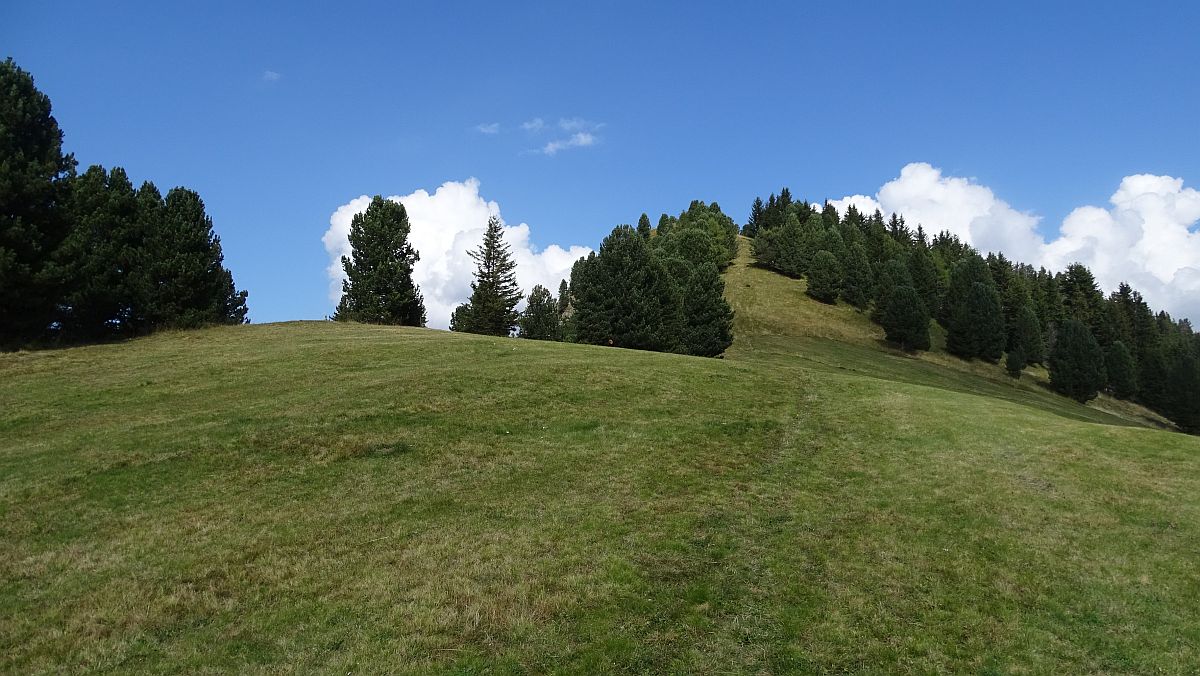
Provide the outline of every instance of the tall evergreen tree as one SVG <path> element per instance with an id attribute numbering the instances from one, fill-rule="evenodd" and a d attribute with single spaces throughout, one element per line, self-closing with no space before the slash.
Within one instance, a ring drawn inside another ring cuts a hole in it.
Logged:
<path id="1" fill-rule="evenodd" d="M 1049 370 L 1051 387 L 1063 394 L 1083 403 L 1095 397 L 1104 385 L 1107 375 L 1105 371 L 1103 351 L 1085 324 L 1073 317 L 1064 321 L 1059 328 L 1057 340 L 1050 356 Z"/>
<path id="2" fill-rule="evenodd" d="M 1019 379 L 1021 374 L 1028 362 L 1025 354 L 1021 347 L 1018 346 L 1009 350 L 1005 358 L 1005 367 L 1007 372 L 1011 377 Z"/>
<path id="3" fill-rule="evenodd" d="M 904 350 L 926 350 L 930 349 L 929 315 L 917 291 L 911 285 L 895 286 L 887 297 L 882 300 L 881 321 L 887 340 L 899 344 Z"/>
<path id="4" fill-rule="evenodd" d="M 919 295 L 924 305 L 932 315 L 936 313 L 939 291 L 939 274 L 936 262 L 925 246 L 916 245 L 907 259 L 909 276 L 912 282 L 913 287 Z M 924 237 L 923 230 L 920 236 Z"/>
<path id="5" fill-rule="evenodd" d="M 837 259 L 832 252 L 821 250 L 816 253 L 808 270 L 806 294 L 823 303 L 835 303 L 842 287 L 842 271 Z"/>
<path id="6" fill-rule="evenodd" d="M 647 214 L 643 213 L 638 220 L 637 231 L 644 239 L 649 240 L 652 232 L 650 220 Z"/>
<path id="7" fill-rule="evenodd" d="M 509 245 L 503 241 L 503 227 L 496 216 L 489 219 L 482 243 L 479 248 L 468 253 L 477 265 L 471 294 L 464 317 L 460 318 L 456 330 L 487 335 L 506 336 L 511 334 L 517 325 L 518 315 L 515 308 L 523 296 L 515 278 L 516 263 L 512 259 Z"/>
<path id="8" fill-rule="evenodd" d="M 975 282 L 965 300 L 960 304 L 952 308 L 953 316 L 947 332 L 947 350 L 953 354 L 965 359 L 980 358 L 994 363 L 998 361 L 1003 354 L 1006 337 L 1001 306 L 995 289 L 982 282 Z"/>
<path id="9" fill-rule="evenodd" d="M 1107 385 L 1112 394 L 1119 399 L 1130 399 L 1137 393 L 1136 378 L 1136 369 L 1131 353 L 1122 341 L 1115 341 L 1106 351 L 1104 360 L 1107 376 Z"/>
<path id="10" fill-rule="evenodd" d="M 52 114 L 50 99 L 37 89 L 31 76 L 9 58 L 0 64 L 0 349 L 17 347 L 42 337 L 52 319 L 61 287 L 61 271 L 55 269 L 52 258 L 68 232 L 63 206 L 69 178 L 74 174 L 75 158 L 62 152 L 62 132 Z"/>
<path id="11" fill-rule="evenodd" d="M 864 309 L 869 305 L 874 293 L 872 274 L 864 246 L 860 243 L 856 243 L 849 247 L 844 273 L 844 281 L 841 293 L 841 298 L 851 305 L 859 309 Z"/>
<path id="12" fill-rule="evenodd" d="M 1045 358 L 1045 349 L 1040 326 L 1032 306 L 1026 305 L 1021 309 L 1016 317 L 1012 343 L 1008 347 L 1009 351 L 1019 349 L 1026 362 L 1034 364 L 1042 364 Z"/>
<path id="13" fill-rule="evenodd" d="M 763 218 L 765 207 L 763 200 L 759 197 L 756 197 L 752 205 L 751 212 L 747 223 L 743 226 L 742 233 L 744 236 L 752 238 L 757 235 Z"/>
<path id="14" fill-rule="evenodd" d="M 518 320 L 520 338 L 551 341 L 561 341 L 563 337 L 558 303 L 549 290 L 540 285 L 535 285 L 529 295 L 526 308 L 521 314 Z"/>
<path id="15" fill-rule="evenodd" d="M 650 246 L 630 226 L 618 226 L 601 244 L 599 251 L 579 260 L 573 268 L 570 284 L 574 306 L 572 322 L 576 340 L 585 343 L 658 351 L 674 351 L 680 348 L 683 320 L 683 310 L 681 292 L 664 262 L 655 256 Z"/>
<path id="16" fill-rule="evenodd" d="M 875 286 L 874 306 L 871 313 L 871 319 L 877 323 L 882 323 L 883 312 L 887 300 L 892 294 L 895 288 L 902 286 L 913 287 L 913 282 L 910 277 L 907 266 L 901 261 L 897 259 L 892 259 L 881 264 Z"/>
<path id="17" fill-rule="evenodd" d="M 724 283 L 714 263 L 703 262 L 692 269 L 683 288 L 682 299 L 683 322 L 682 347 L 687 354 L 710 357 L 721 355 L 733 342 L 733 312 L 724 296 Z"/>
<path id="18" fill-rule="evenodd" d="M 343 283 L 343 294 L 334 316 L 335 320 L 382 324 L 424 326 L 426 318 L 422 295 L 412 279 L 412 267 L 419 259 L 419 254 L 407 240 L 411 228 L 404 205 L 376 195 L 365 211 L 353 216 L 349 238 L 352 250 L 351 256 L 341 258 L 347 278 Z M 168 209 L 171 204 L 173 192 L 168 197 Z"/>
<path id="19" fill-rule="evenodd" d="M 217 324 L 239 324 L 247 321 L 247 291 L 237 291 L 231 272 L 224 267 L 220 238 L 214 234 L 212 222 L 199 195 L 190 189 L 178 187 L 168 191 L 163 206 L 161 224 L 149 233 L 147 239 L 147 272 L 150 288 L 147 292 L 146 314 L 151 325 L 162 328 L 189 328 Z"/>

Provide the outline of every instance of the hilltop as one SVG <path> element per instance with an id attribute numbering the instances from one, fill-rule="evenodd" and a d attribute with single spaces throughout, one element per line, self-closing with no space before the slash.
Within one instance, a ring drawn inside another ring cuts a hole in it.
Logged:
<path id="1" fill-rule="evenodd" d="M 744 251 L 726 274 L 726 294 L 735 310 L 735 344 L 722 359 L 329 322 L 237 326 L 157 335 L 120 344 L 0 355 L 0 579 L 0 670 L 17 672 L 110 671 L 681 671 L 1189 671 L 1199 665 L 1200 439 L 1153 428 L 1162 422 L 1142 409 L 1103 398 L 1086 407 L 1049 392 L 1034 369 L 1015 382 L 996 366 L 958 361 L 937 348 L 919 358 L 887 348 L 877 327 L 852 309 L 809 301 L 800 282 L 749 266 Z"/>

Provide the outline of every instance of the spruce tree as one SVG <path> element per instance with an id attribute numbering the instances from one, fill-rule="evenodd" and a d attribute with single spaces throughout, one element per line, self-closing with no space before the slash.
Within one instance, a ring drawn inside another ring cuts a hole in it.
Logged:
<path id="1" fill-rule="evenodd" d="M 376 195 L 365 211 L 353 217 L 349 239 L 352 249 L 351 256 L 341 258 L 347 278 L 343 283 L 343 295 L 332 319 L 343 321 L 414 326 L 425 326 L 426 316 L 422 296 L 412 278 L 413 265 L 419 260 L 419 254 L 407 240 L 411 229 L 404 205 Z"/>
<path id="2" fill-rule="evenodd" d="M 657 351 L 674 351 L 680 348 L 683 316 L 681 291 L 665 264 L 630 226 L 618 226 L 602 243 L 598 251 L 579 261 L 573 266 L 570 284 L 573 306 L 572 329 L 578 342 Z"/>
<path id="3" fill-rule="evenodd" d="M 825 250 L 820 250 L 814 256 L 807 275 L 807 286 L 806 293 L 811 297 L 823 303 L 835 303 L 842 287 L 842 270 L 834 254 Z"/>
<path id="4" fill-rule="evenodd" d="M 649 218 L 647 214 L 643 213 L 638 220 L 637 231 L 640 236 L 647 240 L 650 239 L 652 230 Z"/>
<path id="5" fill-rule="evenodd" d="M 1012 334 L 1014 340 L 1008 349 L 1020 349 L 1027 363 L 1038 364 L 1044 363 L 1045 351 L 1041 328 L 1032 306 L 1027 305 L 1019 309 Z"/>
<path id="6" fill-rule="evenodd" d="M 913 287 L 918 293 L 923 303 L 933 316 L 936 312 L 939 292 L 938 286 L 939 276 L 937 265 L 929 251 L 923 246 L 916 246 L 907 259 L 909 275 L 912 281 Z"/>
<path id="7" fill-rule="evenodd" d="M 518 320 L 519 330 L 519 337 L 536 340 L 557 341 L 562 341 L 562 330 L 558 303 L 549 290 L 540 285 L 535 285 L 528 298 L 527 305 Z"/>
<path id="8" fill-rule="evenodd" d="M 947 351 L 964 359 L 980 358 L 993 362 L 998 361 L 1003 353 L 1007 340 L 1001 303 L 986 264 L 977 254 L 960 259 L 952 268 L 949 287 L 944 302 L 944 310 L 948 313 L 947 330 Z"/>
<path id="9" fill-rule="evenodd" d="M 1107 375 L 1105 371 L 1103 351 L 1085 324 L 1074 318 L 1069 318 L 1060 325 L 1054 348 L 1050 356 L 1049 370 L 1051 388 L 1083 404 L 1095 397 L 1104 385 Z"/>
<path id="10" fill-rule="evenodd" d="M 59 298 L 62 270 L 56 269 L 53 260 L 68 231 L 64 206 L 68 180 L 74 173 L 75 158 L 62 152 L 62 132 L 52 114 L 50 99 L 37 89 L 31 76 L 9 58 L 0 64 L 0 349 L 17 347 L 40 338 L 50 324 Z"/>
<path id="11" fill-rule="evenodd" d="M 899 260 L 894 259 L 887 261 L 881 266 L 875 286 L 874 306 L 871 313 L 871 320 L 877 323 L 881 323 L 886 300 L 890 297 L 895 288 L 902 286 L 913 287 L 913 283 L 909 275 L 907 266 Z"/>
<path id="12" fill-rule="evenodd" d="M 1116 340 L 1105 353 L 1104 363 L 1106 368 L 1108 389 L 1114 396 L 1120 399 L 1130 399 L 1136 394 L 1137 390 L 1135 365 L 1131 353 L 1124 343 Z"/>
<path id="13" fill-rule="evenodd" d="M 881 317 L 881 324 L 884 329 L 887 340 L 899 344 L 903 350 L 926 350 L 930 349 L 929 315 L 917 291 L 911 285 L 896 286 L 882 302 Z"/>
<path id="14" fill-rule="evenodd" d="M 509 245 L 503 241 L 503 227 L 496 216 L 489 219 L 482 243 L 478 249 L 468 253 L 477 264 L 465 325 L 456 326 L 456 330 L 488 335 L 509 336 L 517 326 L 518 315 L 515 308 L 523 297 L 515 277 L 516 264 L 512 259 Z"/>
<path id="15" fill-rule="evenodd" d="M 844 281 L 841 293 L 841 298 L 851 305 L 859 309 L 863 309 L 867 307 L 874 293 L 872 274 L 865 249 L 861 243 L 855 243 L 849 249 L 845 268 Z"/>
<path id="16" fill-rule="evenodd" d="M 683 313 L 684 321 L 682 337 L 682 348 L 689 355 L 712 357 L 722 354 L 733 342 L 733 312 L 724 296 L 724 282 L 714 263 L 704 262 L 692 269 L 687 282 L 683 289 Z"/>
<path id="17" fill-rule="evenodd" d="M 1020 346 L 1010 349 L 1005 358 L 1005 367 L 1008 374 L 1012 377 L 1018 379 L 1027 364 L 1027 357 Z"/>
<path id="18" fill-rule="evenodd" d="M 66 342 L 87 342 L 137 334 L 146 327 L 147 294 L 154 289 L 142 287 L 142 267 L 153 262 L 148 255 L 146 239 L 162 223 L 148 223 L 139 217 L 138 196 L 123 170 L 118 167 L 109 172 L 100 166 L 92 166 L 87 171 L 73 179 L 69 211 L 73 227 L 58 253 L 58 262 L 67 274 L 57 323 L 59 336 Z"/>

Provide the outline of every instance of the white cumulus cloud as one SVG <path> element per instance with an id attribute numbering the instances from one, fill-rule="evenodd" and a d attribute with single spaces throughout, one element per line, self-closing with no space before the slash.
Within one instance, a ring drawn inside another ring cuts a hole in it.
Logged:
<path id="1" fill-rule="evenodd" d="M 474 128 L 479 132 L 485 134 L 497 134 L 500 130 L 500 125 L 497 121 L 492 123 L 481 123 Z"/>
<path id="2" fill-rule="evenodd" d="M 467 252 L 479 246 L 489 217 L 501 215 L 499 205 L 494 201 L 485 201 L 479 193 L 479 182 L 472 178 L 462 182 L 452 181 L 444 183 L 431 194 L 422 189 L 406 195 L 387 197 L 405 206 L 411 225 L 409 241 L 420 254 L 420 259 L 414 267 L 413 275 L 424 296 L 429 327 L 447 328 L 453 308 L 468 298 L 475 265 Z M 530 227 L 524 223 L 513 226 L 505 224 L 504 235 L 517 265 L 516 274 L 518 282 L 527 295 L 534 284 L 541 284 L 555 293 L 561 280 L 569 278 L 571 265 L 591 251 L 588 247 L 551 245 L 539 250 L 532 242 Z M 364 194 L 339 207 L 330 217 L 330 226 L 322 239 L 330 260 L 327 271 L 330 281 L 329 298 L 335 305 L 340 297 L 344 272 L 339 259 L 351 253 L 348 237 L 353 216 L 367 208 L 372 198 Z"/>
<path id="3" fill-rule="evenodd" d="M 530 132 L 537 132 L 541 130 L 545 127 L 545 123 L 543 119 L 539 117 L 536 117 L 521 124 L 523 130 Z"/>
<path id="4" fill-rule="evenodd" d="M 1138 175 L 1126 176 L 1110 199 L 1110 207 L 1082 206 L 1070 213 L 1049 241 L 1038 232 L 1039 217 L 1013 208 L 990 189 L 968 178 L 946 176 L 928 163 L 912 163 L 901 169 L 900 176 L 884 184 L 874 196 L 853 195 L 830 201 L 842 212 L 851 204 L 869 214 L 877 208 L 885 214 L 901 213 L 911 227 L 921 223 L 930 234 L 946 229 L 982 251 L 1003 251 L 1009 258 L 1058 271 L 1077 261 L 1089 267 L 1106 293 L 1124 280 L 1140 290 L 1154 307 L 1170 311 L 1173 315 L 1200 318 L 1200 234 L 1196 227 L 1200 219 L 1200 191 L 1182 186 L 1184 180 L 1168 176 Z"/>

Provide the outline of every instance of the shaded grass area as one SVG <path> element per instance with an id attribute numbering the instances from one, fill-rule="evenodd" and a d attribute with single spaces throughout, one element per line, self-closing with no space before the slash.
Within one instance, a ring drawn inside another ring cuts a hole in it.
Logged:
<path id="1" fill-rule="evenodd" d="M 479 672 L 1100 671 L 1194 671 L 1199 665 L 1200 444 L 1194 438 L 1140 427 L 1038 390 L 899 355 L 852 337 L 864 325 L 825 317 L 827 336 L 772 330 L 767 298 L 743 300 L 730 288 L 740 321 L 738 342 L 726 360 L 321 322 L 239 327 L 158 336 L 123 344 L 0 357 L 0 671 Z M 796 314 L 846 311 L 794 302 Z"/>

